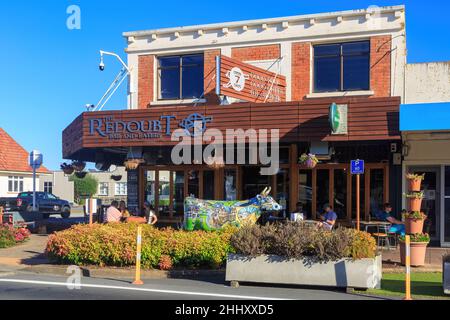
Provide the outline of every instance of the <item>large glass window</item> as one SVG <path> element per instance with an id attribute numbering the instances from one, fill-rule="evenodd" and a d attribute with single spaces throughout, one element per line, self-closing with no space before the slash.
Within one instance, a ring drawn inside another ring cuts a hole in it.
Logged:
<path id="1" fill-rule="evenodd" d="M 334 193 L 333 191 L 334 196 L 333 207 L 338 216 L 338 219 L 343 220 L 347 219 L 347 170 L 343 169 L 335 169 L 334 172 Z"/>
<path id="2" fill-rule="evenodd" d="M 199 175 L 199 171 L 195 170 L 190 170 L 187 172 L 188 186 L 188 195 L 192 197 L 199 198 L 199 182 L 200 180 Z"/>
<path id="3" fill-rule="evenodd" d="M 384 169 L 372 169 L 370 172 L 371 175 L 370 180 L 370 217 L 378 217 L 383 210 L 384 190 Z"/>
<path id="4" fill-rule="evenodd" d="M 282 214 L 287 217 L 287 215 L 289 208 L 290 204 L 289 199 L 289 184 L 290 182 L 289 169 L 285 169 L 283 168 L 281 169 L 280 169 L 276 177 L 277 185 L 277 189 L 276 200 L 283 208 Z"/>
<path id="5" fill-rule="evenodd" d="M 215 186 L 214 171 L 207 170 L 209 171 L 203 171 L 203 198 L 209 200 L 213 200 L 215 195 Z"/>
<path id="6" fill-rule="evenodd" d="M 330 203 L 330 193 L 329 195 L 330 188 L 329 190 L 330 182 L 330 173 L 328 169 L 320 170 L 321 169 L 317 170 L 317 188 L 316 192 L 317 196 L 317 205 L 316 210 L 318 211 L 317 213 L 317 217 L 324 213 L 324 207 L 327 203 L 328 204 L 332 205 L 334 210 L 334 207 L 332 203 Z"/>
<path id="7" fill-rule="evenodd" d="M 160 216 L 164 213 L 169 213 L 170 199 L 170 171 L 159 171 L 158 197 L 159 201 L 158 202 L 158 210 Z"/>
<path id="8" fill-rule="evenodd" d="M 187 99 L 200 98 L 204 91 L 204 61 L 203 54 L 198 54 L 194 55 L 175 56 L 163 57 L 158 57 L 158 64 L 159 88 L 159 99 L 163 100 L 172 99 Z"/>
<path id="9" fill-rule="evenodd" d="M 312 182 L 312 171 L 310 170 L 300 170 L 299 177 L 299 202 L 301 202 L 304 210 L 307 215 L 308 219 L 310 219 L 313 217 L 312 212 L 312 199 L 313 195 Z"/>
<path id="10" fill-rule="evenodd" d="M 99 193 L 98 191 L 99 196 L 108 196 L 109 192 L 109 184 L 104 182 L 100 182 L 102 183 L 99 183 Z"/>
<path id="11" fill-rule="evenodd" d="M 146 171 L 146 177 L 145 196 L 145 201 L 149 202 L 152 206 L 155 206 L 155 198 L 156 200 L 155 191 L 155 182 L 156 172 L 153 170 L 149 171 Z"/>
<path id="12" fill-rule="evenodd" d="M 345 91 L 370 90 L 370 41 L 363 41 L 361 42 L 354 42 L 348 43 L 320 45 L 314 46 L 314 92 L 334 92 Z"/>
<path id="13" fill-rule="evenodd" d="M 173 209 L 176 215 L 181 216 L 184 214 L 184 181 L 185 183 L 184 175 L 184 171 L 177 171 L 172 173 L 173 175 L 174 188 L 173 189 L 174 194 L 173 197 Z"/>

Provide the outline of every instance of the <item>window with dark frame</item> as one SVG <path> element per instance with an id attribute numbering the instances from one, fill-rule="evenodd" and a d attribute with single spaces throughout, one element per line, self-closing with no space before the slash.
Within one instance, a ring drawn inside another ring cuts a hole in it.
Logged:
<path id="1" fill-rule="evenodd" d="M 53 182 L 44 182 L 44 192 L 52 194 L 53 192 Z"/>
<path id="2" fill-rule="evenodd" d="M 334 92 L 355 91 L 370 90 L 370 41 L 359 41 L 357 42 L 352 42 L 336 44 L 327 44 L 314 46 L 314 93 Z"/>
<path id="3" fill-rule="evenodd" d="M 194 54 L 190 55 L 168 56 L 158 58 L 158 87 L 159 89 L 158 98 L 160 100 L 198 99 L 202 97 L 204 90 L 204 58 L 203 54 Z"/>

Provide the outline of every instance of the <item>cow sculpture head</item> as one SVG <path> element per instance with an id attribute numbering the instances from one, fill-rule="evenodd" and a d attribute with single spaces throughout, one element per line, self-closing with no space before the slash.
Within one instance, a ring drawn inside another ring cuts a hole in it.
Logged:
<path id="1" fill-rule="evenodd" d="M 271 191 L 271 187 L 267 187 L 269 188 L 266 188 L 256 197 L 258 204 L 263 211 L 280 211 L 284 208 L 279 204 L 269 195 Z"/>

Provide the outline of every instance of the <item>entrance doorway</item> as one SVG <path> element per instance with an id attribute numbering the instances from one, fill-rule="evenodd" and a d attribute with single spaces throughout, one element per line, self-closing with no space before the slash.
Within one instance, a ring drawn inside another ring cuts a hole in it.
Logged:
<path id="1" fill-rule="evenodd" d="M 410 167 L 409 172 L 416 174 L 425 174 L 425 178 L 421 185 L 425 196 L 422 203 L 422 211 L 429 217 L 425 222 L 424 233 L 428 233 L 433 241 L 440 241 L 440 232 L 439 228 L 440 224 L 440 201 L 441 197 L 440 178 L 440 167 Z"/>

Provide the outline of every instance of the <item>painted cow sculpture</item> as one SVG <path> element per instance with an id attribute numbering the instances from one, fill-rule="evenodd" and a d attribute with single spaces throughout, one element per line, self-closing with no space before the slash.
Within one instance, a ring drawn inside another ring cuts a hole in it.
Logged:
<path id="1" fill-rule="evenodd" d="M 189 197 L 185 199 L 185 220 L 184 218 L 185 229 L 189 231 L 198 230 L 212 231 L 221 229 L 227 225 L 233 225 L 239 227 L 248 224 L 255 224 L 261 215 L 263 211 L 278 211 L 282 210 L 282 206 L 275 201 L 269 194 L 272 189 L 266 188 L 263 192 L 250 200 L 238 201 L 228 201 L 202 200 Z"/>

